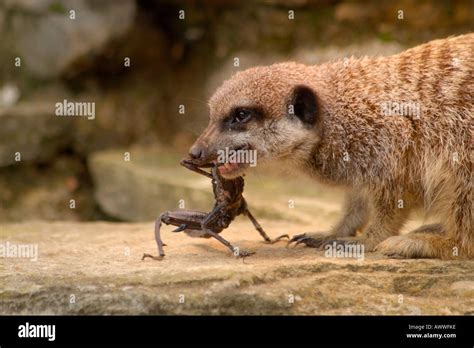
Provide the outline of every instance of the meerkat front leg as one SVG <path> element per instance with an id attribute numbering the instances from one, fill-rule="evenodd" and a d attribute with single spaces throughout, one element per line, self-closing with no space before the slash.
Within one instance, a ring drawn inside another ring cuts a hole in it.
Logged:
<path id="1" fill-rule="evenodd" d="M 355 190 L 348 193 L 345 202 L 343 210 L 344 212 L 342 217 L 336 225 L 328 232 L 306 233 L 293 236 L 293 238 L 287 244 L 295 243 L 295 245 L 302 243 L 309 247 L 320 248 L 328 242 L 337 238 L 350 237 L 356 235 L 357 230 L 361 230 L 367 224 L 369 216 L 369 206 L 367 198 L 359 191 Z"/>
<path id="2" fill-rule="evenodd" d="M 373 251 L 377 244 L 388 238 L 397 234 L 405 222 L 410 211 L 408 207 L 400 208 L 397 205 L 397 198 L 390 192 L 381 189 L 379 192 L 374 192 L 371 201 L 371 221 L 361 236 L 339 237 L 325 240 L 318 248 L 322 248 L 329 244 L 359 244 L 364 245 L 365 251 Z M 302 243 L 308 246 L 308 244 L 313 242 L 303 239 L 297 244 Z"/>
<path id="3" fill-rule="evenodd" d="M 359 244 L 364 246 L 364 251 L 373 251 L 378 244 L 390 237 L 397 235 L 409 216 L 410 208 L 406 206 L 398 206 L 398 197 L 388 189 L 382 189 L 372 193 L 371 206 L 372 211 L 370 224 L 366 228 L 361 236 L 353 237 L 339 238 L 328 242 L 327 244 L 332 244 L 336 241 L 336 244 Z"/>

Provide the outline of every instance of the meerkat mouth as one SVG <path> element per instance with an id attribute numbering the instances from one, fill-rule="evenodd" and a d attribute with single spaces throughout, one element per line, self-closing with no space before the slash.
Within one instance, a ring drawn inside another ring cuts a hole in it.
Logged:
<path id="1" fill-rule="evenodd" d="M 225 177 L 232 178 L 242 175 L 249 166 L 249 164 L 245 163 L 224 163 L 218 167 L 220 174 Z"/>
<path id="2" fill-rule="evenodd" d="M 242 175 L 248 167 L 250 167 L 252 163 L 251 152 L 249 151 L 253 151 L 247 143 L 246 145 L 241 146 L 231 149 L 226 148 L 223 152 L 221 157 L 216 161 L 220 174 L 224 177 L 230 178 L 234 178 Z"/>

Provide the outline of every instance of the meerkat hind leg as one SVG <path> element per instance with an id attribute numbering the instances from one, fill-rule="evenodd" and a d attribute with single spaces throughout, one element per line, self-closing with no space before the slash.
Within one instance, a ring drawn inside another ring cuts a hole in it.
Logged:
<path id="1" fill-rule="evenodd" d="M 375 250 L 391 258 L 441 258 L 446 259 L 451 258 L 449 254 L 455 246 L 454 241 L 442 235 L 434 233 L 418 232 L 414 232 L 407 234 L 388 238 L 376 246 Z"/>
<path id="2" fill-rule="evenodd" d="M 445 230 L 443 224 L 433 224 L 423 225 L 405 235 L 390 237 L 376 246 L 375 250 L 380 252 L 389 257 L 394 258 L 427 258 L 434 257 L 435 254 L 427 242 L 430 238 L 430 236 L 436 236 L 445 235 Z"/>
<path id="3" fill-rule="evenodd" d="M 435 254 L 427 242 L 430 238 L 430 236 L 436 236 L 445 235 L 445 230 L 443 225 L 438 223 L 433 224 L 423 225 L 405 235 L 391 237 L 376 246 L 376 251 L 379 251 L 385 255 L 394 258 L 426 258 L 433 257 Z"/>
<path id="4" fill-rule="evenodd" d="M 438 223 L 434 223 L 436 224 L 423 225 L 416 229 L 410 232 L 410 234 L 421 233 L 426 233 L 441 234 L 445 234 L 445 229 L 443 225 Z"/>
<path id="5" fill-rule="evenodd" d="M 474 236 L 472 228 L 472 209 L 473 205 L 470 191 L 461 190 L 454 199 L 451 205 L 452 212 L 450 212 L 450 216 L 456 216 L 456 219 L 446 219 L 446 228 L 438 224 L 423 226 L 419 228 L 411 233 L 386 239 L 377 246 L 376 250 L 389 257 L 404 258 L 439 258 L 443 259 L 470 258 L 474 257 Z M 464 188 L 462 184 L 458 187 Z"/>

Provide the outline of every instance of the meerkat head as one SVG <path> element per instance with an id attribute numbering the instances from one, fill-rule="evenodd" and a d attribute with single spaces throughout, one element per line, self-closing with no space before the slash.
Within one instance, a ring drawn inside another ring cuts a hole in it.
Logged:
<path id="1" fill-rule="evenodd" d="M 320 106 L 316 91 L 306 83 L 309 78 L 306 66 L 293 63 L 285 63 L 264 67 L 252 68 L 236 74 L 221 85 L 210 99 L 210 123 L 190 149 L 190 157 L 202 164 L 213 162 L 221 164 L 219 168 L 221 175 L 227 178 L 233 178 L 241 175 L 252 164 L 242 159 L 248 159 L 255 155 L 258 162 L 285 159 L 300 161 L 308 158 L 319 138 L 318 125 Z M 222 154 L 234 154 L 234 161 L 223 158 Z"/>

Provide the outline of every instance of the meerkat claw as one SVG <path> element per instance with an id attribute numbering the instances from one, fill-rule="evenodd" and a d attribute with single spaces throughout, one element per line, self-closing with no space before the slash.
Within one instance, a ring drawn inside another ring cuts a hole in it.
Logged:
<path id="1" fill-rule="evenodd" d="M 306 233 L 304 233 L 302 234 L 296 235 L 291 238 L 287 243 L 286 247 L 288 248 L 292 243 L 296 243 L 294 245 L 295 248 L 297 244 L 304 243 L 304 240 L 308 238 Z"/>
<path id="2" fill-rule="evenodd" d="M 293 243 L 295 243 L 293 247 L 295 247 L 300 244 L 303 244 L 308 247 L 315 248 L 321 248 L 325 245 L 329 243 L 328 240 L 327 236 L 319 237 L 318 237 L 304 233 L 302 234 L 296 235 L 288 242 L 287 247 L 288 247 Z"/>

